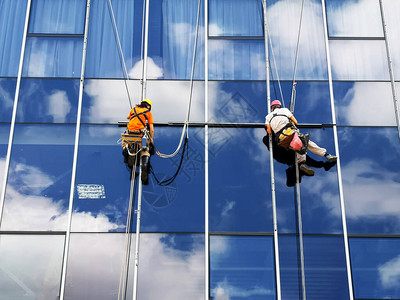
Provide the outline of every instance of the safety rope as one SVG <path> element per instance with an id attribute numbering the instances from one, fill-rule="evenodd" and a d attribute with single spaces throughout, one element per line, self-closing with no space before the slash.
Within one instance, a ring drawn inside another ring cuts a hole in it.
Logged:
<path id="1" fill-rule="evenodd" d="M 183 149 L 179 164 L 177 169 L 175 173 L 170 178 L 163 180 L 162 181 L 157 178 L 151 164 L 150 165 L 150 171 L 156 181 L 158 185 L 162 186 L 166 186 L 170 184 L 175 180 L 179 173 L 181 169 L 183 162 L 184 157 L 186 152 L 188 148 L 188 138 L 185 138 L 185 141 L 183 145 Z"/>
<path id="2" fill-rule="evenodd" d="M 297 41 L 296 52 L 294 69 L 293 76 L 292 90 L 291 94 L 290 107 L 290 111 L 293 112 L 294 112 L 295 103 L 296 95 L 296 89 L 295 91 L 296 86 L 296 82 L 295 82 L 297 67 L 299 52 L 299 48 L 301 32 L 302 23 L 304 7 L 304 0 L 302 0 L 302 4 L 301 8 L 299 24 Z"/>
<path id="3" fill-rule="evenodd" d="M 131 171 L 131 186 L 129 199 L 129 203 L 127 217 L 125 235 L 125 243 L 124 247 L 125 247 L 123 259 L 121 268 L 119 285 L 118 294 L 118 300 L 126 299 L 126 292 L 128 273 L 130 252 L 131 236 L 130 232 L 131 230 L 131 224 L 133 204 L 134 195 L 135 181 L 135 172 L 137 164 L 137 157 L 135 154 L 135 161 Z"/>
<path id="4" fill-rule="evenodd" d="M 267 32 L 263 33 L 268 37 L 269 44 L 271 45 L 271 51 L 273 59 L 276 76 L 278 84 L 283 107 L 285 107 L 285 103 L 282 90 L 281 83 L 277 66 L 274 50 L 272 41 L 271 36 L 269 31 L 269 27 L 267 18 L 265 16 L 265 21 L 267 25 L 265 29 L 263 29 Z M 259 8 L 259 13 L 261 21 L 263 20 L 263 14 Z M 270 61 L 268 61 L 269 63 L 270 68 L 272 77 L 273 77 L 273 74 Z M 275 95 L 275 99 L 277 99 L 275 87 L 275 83 L 273 84 Z M 262 3 L 261 1 L 261 5 L 262 7 Z"/>
<path id="5" fill-rule="evenodd" d="M 199 0 L 198 8 L 197 12 L 195 41 L 193 51 L 192 63 L 191 72 L 190 83 L 189 100 L 186 119 L 183 126 L 180 141 L 176 150 L 171 154 L 164 154 L 160 152 L 156 149 L 154 141 L 150 135 L 150 139 L 154 146 L 156 150 L 156 154 L 162 158 L 171 158 L 177 155 L 179 151 L 182 146 L 184 137 L 186 132 L 186 138 L 188 138 L 188 131 L 190 115 L 192 99 L 193 92 L 193 88 L 196 53 L 198 36 L 201 5 L 201 0 Z M 115 38 L 118 45 L 121 61 L 122 66 L 125 71 L 126 76 L 128 79 L 128 75 L 125 61 L 118 33 L 118 29 L 116 24 L 115 17 L 112 7 L 111 0 L 108 0 L 110 12 L 114 29 Z M 132 108 L 129 92 L 125 79 L 125 83 L 131 108 Z M 143 29 L 142 31 L 142 46 L 143 44 Z"/>
<path id="6" fill-rule="evenodd" d="M 128 100 L 131 108 L 133 107 L 132 104 L 131 98 L 128 86 L 127 81 L 129 78 L 122 48 L 117 28 L 114 12 L 112 7 L 111 0 L 109 0 L 108 3 L 109 12 L 113 26 L 113 30 L 116 41 L 118 45 L 120 62 L 122 68 L 124 72 L 124 82 L 128 97 Z"/>

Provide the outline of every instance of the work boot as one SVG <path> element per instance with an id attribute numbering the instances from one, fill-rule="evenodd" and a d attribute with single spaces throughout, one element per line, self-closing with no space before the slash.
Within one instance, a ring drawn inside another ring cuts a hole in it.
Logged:
<path id="1" fill-rule="evenodd" d="M 142 184 L 144 185 L 148 185 L 148 172 L 149 156 L 142 156 L 141 161 L 141 176 Z"/>
<path id="2" fill-rule="evenodd" d="M 336 165 L 336 161 L 326 161 L 328 162 L 324 162 L 324 166 L 323 166 L 325 170 L 325 171 L 329 171 L 332 167 Z"/>
<path id="3" fill-rule="evenodd" d="M 326 157 L 328 161 L 332 162 L 336 162 L 337 160 L 337 156 L 334 156 L 330 154 L 326 153 L 324 156 Z"/>
<path id="4" fill-rule="evenodd" d="M 306 175 L 310 176 L 314 176 L 315 171 L 309 167 L 304 163 L 301 163 L 299 167 L 299 169 L 303 171 Z"/>

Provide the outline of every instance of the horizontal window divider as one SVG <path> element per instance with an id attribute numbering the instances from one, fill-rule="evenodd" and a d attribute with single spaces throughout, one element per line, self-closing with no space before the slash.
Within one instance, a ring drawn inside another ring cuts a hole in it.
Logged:
<path id="1" fill-rule="evenodd" d="M 400 238 L 400 234 L 348 234 L 348 237 L 351 238 L 392 238 L 396 239 Z"/>
<path id="2" fill-rule="evenodd" d="M 386 39 L 382 36 L 383 37 L 329 37 L 329 40 L 384 40 Z"/>
<path id="3" fill-rule="evenodd" d="M 304 233 L 303 231 L 303 236 L 307 236 L 324 237 L 343 237 L 343 233 Z M 284 232 L 286 233 L 278 233 L 279 236 L 297 236 L 300 234 L 298 233 L 290 233 Z"/>
<path id="4" fill-rule="evenodd" d="M 214 127 L 219 128 L 223 127 L 226 128 L 234 128 L 238 127 L 243 128 L 264 128 L 266 124 L 262 123 L 217 123 L 211 122 L 213 123 L 207 122 L 192 122 L 188 123 L 189 127 L 203 127 L 207 125 L 212 128 Z M 328 128 L 333 127 L 333 124 L 309 124 L 306 123 L 302 124 L 298 124 L 297 127 L 302 128 Z M 165 126 L 180 127 L 185 124 L 182 122 L 169 122 L 167 123 L 154 123 L 155 126 Z M 128 121 L 118 121 L 118 127 L 125 127 L 128 123 Z"/>
<path id="5" fill-rule="evenodd" d="M 61 80 L 80 80 L 80 78 L 78 77 L 26 77 L 22 76 L 21 79 L 21 80 L 28 79 L 32 80 L 33 79 L 41 80 L 42 79 Z"/>
<path id="6" fill-rule="evenodd" d="M 264 36 L 210 36 L 209 34 L 209 39 L 212 40 L 264 40 Z"/>
<path id="7" fill-rule="evenodd" d="M 66 34 L 48 33 L 28 33 L 27 36 L 30 37 L 42 37 L 59 38 L 80 38 L 84 38 L 84 34 Z"/>
<path id="8" fill-rule="evenodd" d="M 63 231 L 0 231 L 0 235 L 60 235 L 65 236 L 67 232 Z"/>
<path id="9" fill-rule="evenodd" d="M 273 232 L 211 232 L 210 230 L 209 235 L 212 236 L 273 236 Z"/>
<path id="10" fill-rule="evenodd" d="M 76 123 L 62 123 L 46 122 L 15 122 L 16 125 L 67 125 L 76 126 Z"/>
<path id="11" fill-rule="evenodd" d="M 387 298 L 355 298 L 355 300 L 382 300 Z M 390 298 L 388 299 L 395 300 L 400 300 L 400 298 Z"/>
<path id="12" fill-rule="evenodd" d="M 187 235 L 204 235 L 204 232 L 168 232 L 164 231 L 156 232 L 153 231 L 149 232 L 144 231 L 140 231 L 140 234 L 168 234 Z M 126 234 L 126 232 L 125 231 L 121 232 L 104 232 L 86 231 L 71 231 L 71 234 L 92 234 L 90 235 L 97 234 Z M 132 234 L 133 234 L 137 233 L 134 231 L 129 232 Z"/>

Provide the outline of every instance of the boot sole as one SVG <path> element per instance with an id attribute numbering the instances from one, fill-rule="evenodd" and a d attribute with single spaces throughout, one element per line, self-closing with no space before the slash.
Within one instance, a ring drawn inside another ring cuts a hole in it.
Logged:
<path id="1" fill-rule="evenodd" d="M 307 174 L 307 175 L 312 176 L 315 174 L 315 171 L 306 167 L 304 167 L 303 165 L 298 168 Z"/>

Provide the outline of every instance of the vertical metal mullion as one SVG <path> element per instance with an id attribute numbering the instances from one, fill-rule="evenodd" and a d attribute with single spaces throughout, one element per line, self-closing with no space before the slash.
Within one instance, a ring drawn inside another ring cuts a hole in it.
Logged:
<path id="1" fill-rule="evenodd" d="M 300 259 L 300 272 L 301 276 L 302 296 L 302 300 L 306 300 L 306 287 L 305 268 L 304 251 L 303 234 L 302 221 L 301 198 L 300 185 L 299 178 L 300 178 L 299 171 L 299 164 L 297 156 L 297 153 L 295 153 L 296 179 L 296 185 L 295 192 L 296 196 L 297 212 L 297 223 L 299 243 Z"/>
<path id="2" fill-rule="evenodd" d="M 205 57 L 205 64 L 204 68 L 205 72 L 205 79 L 204 77 L 205 85 L 205 122 L 206 122 L 204 135 L 205 141 L 205 200 L 205 300 L 210 300 L 210 273 L 209 263 L 210 261 L 209 257 L 210 253 L 209 240 L 209 180 L 208 182 L 209 177 L 208 160 L 209 160 L 208 149 L 208 129 L 209 129 L 207 124 L 208 120 L 208 0 L 204 0 L 204 27 L 205 39 L 204 43 Z"/>
<path id="3" fill-rule="evenodd" d="M 85 26 L 83 46 L 82 60 L 80 82 L 78 105 L 77 116 L 76 132 L 75 136 L 74 153 L 72 171 L 70 190 L 69 206 L 68 217 L 68 221 L 65 240 L 61 282 L 60 291 L 60 300 L 64 299 L 66 276 L 66 272 L 68 260 L 71 228 L 72 216 L 73 201 L 74 197 L 75 183 L 77 164 L 78 148 L 80 133 L 81 117 L 82 105 L 84 82 L 84 77 L 86 60 L 87 44 L 87 40 L 89 21 L 90 8 L 91 0 L 87 0 L 86 9 Z"/>
<path id="4" fill-rule="evenodd" d="M 148 30 L 149 10 L 149 4 L 150 0 L 145 0 L 146 5 L 145 10 L 145 23 L 144 44 L 143 64 L 142 77 L 142 98 L 141 100 L 145 99 L 146 95 L 147 87 L 147 65 L 148 45 Z"/>
<path id="5" fill-rule="evenodd" d="M 399 141 L 400 139 L 400 116 L 398 103 L 396 90 L 395 83 L 393 67 L 392 58 L 390 50 L 390 47 L 388 39 L 387 27 L 385 17 L 384 9 L 382 0 L 379 0 L 381 13 L 383 30 L 387 55 L 388 65 L 391 83 L 391 87 L 392 91 L 394 107 L 397 126 L 398 127 L 398 131 Z"/>
<path id="6" fill-rule="evenodd" d="M 271 186 L 272 197 L 273 219 L 274 242 L 275 272 L 276 280 L 277 300 L 281 300 L 281 290 L 280 271 L 279 252 L 278 229 L 277 222 L 276 199 L 275 185 L 274 166 L 273 153 L 272 138 L 271 134 L 269 139 L 270 159 Z M 268 39 L 269 31 L 267 19 L 267 5 L 266 0 L 263 0 L 262 5 L 263 5 L 264 27 L 265 60 L 266 66 L 266 78 L 267 98 L 267 102 L 268 112 L 270 112 L 270 104 L 271 100 L 270 87 L 270 79 L 269 56 Z"/>
<path id="7" fill-rule="evenodd" d="M 136 216 L 136 232 L 135 241 L 136 239 L 135 248 L 135 257 L 133 285 L 133 300 L 137 300 L 138 290 L 139 261 L 140 249 L 140 239 L 141 217 L 142 191 L 143 186 L 141 181 L 142 169 L 142 163 L 140 157 L 139 171 L 139 175 L 138 182 L 139 180 L 138 191 L 138 200 Z M 144 38 L 144 52 L 143 59 L 142 82 L 142 100 L 146 98 L 147 92 L 147 70 L 148 48 L 148 37 L 149 15 L 149 5 L 150 0 L 146 0 L 145 5 L 145 18 L 144 23 L 145 27 Z"/>
<path id="8" fill-rule="evenodd" d="M 334 141 L 336 154 L 338 158 L 337 163 L 337 168 L 338 182 L 342 222 L 344 241 L 346 262 L 348 282 L 349 294 L 350 300 L 354 299 L 353 285 L 352 278 L 350 257 L 349 248 L 349 242 L 348 238 L 346 216 L 344 200 L 343 187 L 342 180 L 341 165 L 339 151 L 338 137 L 337 132 L 336 117 L 333 88 L 332 75 L 330 55 L 330 51 L 328 38 L 327 21 L 326 11 L 325 0 L 321 0 L 323 17 L 324 31 L 327 60 L 328 75 L 329 85 L 330 98 L 332 113 L 333 130 L 334 136 Z"/>
<path id="9" fill-rule="evenodd" d="M 4 175 L 1 193 L 0 198 L 0 227 L 2 222 L 3 212 L 5 198 L 6 188 L 8 178 L 10 161 L 11 155 L 12 145 L 14 134 L 15 125 L 17 109 L 19 96 L 20 86 L 22 74 L 23 60 L 24 60 L 25 50 L 27 35 L 31 5 L 31 0 L 28 0 L 27 4 L 24 29 L 20 55 L 20 59 L 17 78 L 14 100 L 13 110 L 11 122 L 7 152 L 5 164 Z"/>

